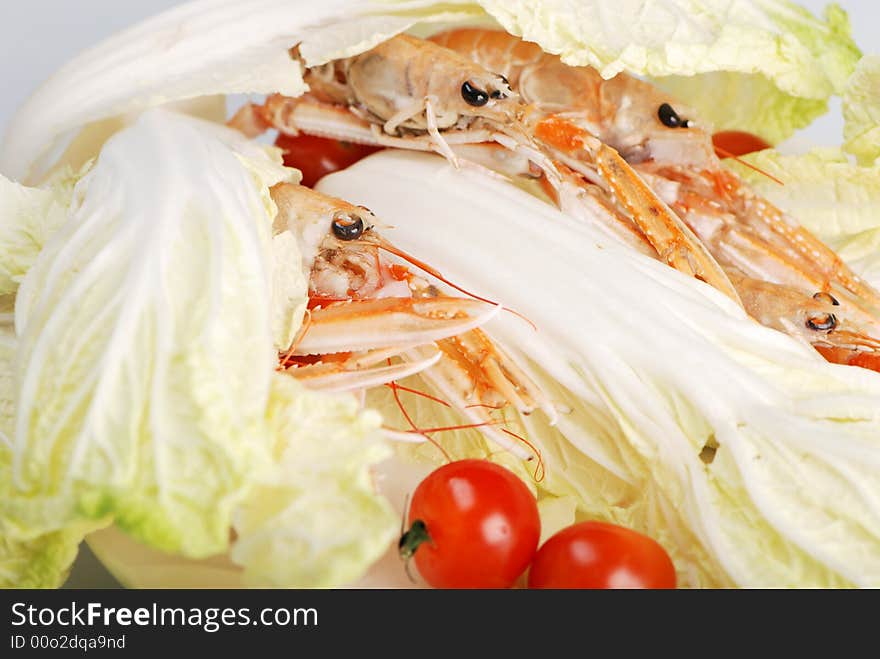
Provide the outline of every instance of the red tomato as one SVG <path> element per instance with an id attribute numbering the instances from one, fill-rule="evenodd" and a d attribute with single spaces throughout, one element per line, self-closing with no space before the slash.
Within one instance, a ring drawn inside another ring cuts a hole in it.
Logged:
<path id="1" fill-rule="evenodd" d="M 717 151 L 720 157 L 742 156 L 754 152 L 770 148 L 772 146 L 760 137 L 748 132 L 742 131 L 721 131 L 714 134 L 712 137 L 713 144 Z"/>
<path id="2" fill-rule="evenodd" d="M 276 144 L 284 153 L 285 165 L 299 169 L 303 175 L 302 185 L 313 187 L 320 179 L 329 174 L 346 168 L 380 149 L 373 147 L 303 134 L 294 137 L 281 134 L 276 140 Z"/>
<path id="3" fill-rule="evenodd" d="M 626 528 L 599 522 L 585 522 L 564 529 L 547 540 L 535 556 L 529 575 L 529 587 L 547 589 L 601 589 L 624 588 L 666 589 L 676 587 L 676 576 L 673 563 L 663 548 L 651 538 Z"/>
<path id="4" fill-rule="evenodd" d="M 505 468 L 484 460 L 464 460 L 445 465 L 432 473 L 418 486 L 413 496 L 409 513 L 410 531 L 401 538 L 400 551 L 404 558 L 413 557 L 421 576 L 435 588 L 509 588 L 526 569 L 534 556 L 540 536 L 540 521 L 535 498 L 520 478 Z"/>

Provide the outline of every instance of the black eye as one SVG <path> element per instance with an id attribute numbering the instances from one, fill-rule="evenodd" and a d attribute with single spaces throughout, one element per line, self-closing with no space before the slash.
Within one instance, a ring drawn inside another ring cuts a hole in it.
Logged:
<path id="1" fill-rule="evenodd" d="M 813 295 L 813 299 L 821 301 L 832 304 L 834 306 L 839 306 L 840 304 L 838 300 L 829 293 L 825 292 L 818 292 Z"/>
<path id="2" fill-rule="evenodd" d="M 364 221 L 360 218 L 353 219 L 347 216 L 341 216 L 334 219 L 332 227 L 336 237 L 343 241 L 352 241 L 361 237 L 365 230 Z"/>
<path id="3" fill-rule="evenodd" d="M 668 103 L 663 103 L 658 110 L 658 116 L 661 122 L 666 126 L 670 128 L 685 128 L 689 127 L 690 123 L 688 120 L 682 119 Z"/>
<path id="4" fill-rule="evenodd" d="M 486 105 L 489 100 L 489 95 L 484 91 L 474 86 L 467 80 L 462 86 L 461 93 L 464 100 L 471 106 L 480 107 Z"/>
<path id="5" fill-rule="evenodd" d="M 837 325 L 837 320 L 834 314 L 820 314 L 820 315 L 809 317 L 806 322 L 806 325 L 810 330 L 821 331 L 833 330 Z"/>

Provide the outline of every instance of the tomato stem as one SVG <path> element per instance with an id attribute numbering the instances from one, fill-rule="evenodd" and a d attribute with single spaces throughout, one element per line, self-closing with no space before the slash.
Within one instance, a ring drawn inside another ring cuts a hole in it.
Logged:
<path id="1" fill-rule="evenodd" d="M 409 530 L 402 535 L 399 542 L 399 551 L 400 555 L 404 560 L 408 561 L 412 558 L 419 547 L 426 542 L 432 542 L 432 539 L 428 531 L 427 526 L 423 520 L 415 520 L 412 524 Z"/>
<path id="2" fill-rule="evenodd" d="M 399 553 L 404 562 L 405 571 L 411 582 L 416 583 L 415 579 L 410 571 L 410 562 L 418 548 L 425 542 L 432 542 L 432 538 L 428 532 L 427 526 L 423 520 L 415 520 L 409 530 L 402 534 L 399 543 Z"/>

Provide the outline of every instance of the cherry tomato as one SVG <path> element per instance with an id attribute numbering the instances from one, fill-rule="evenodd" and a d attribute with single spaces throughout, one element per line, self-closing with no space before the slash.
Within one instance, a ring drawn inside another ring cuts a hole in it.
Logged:
<path id="1" fill-rule="evenodd" d="M 530 588 L 551 589 L 603 589 L 626 588 L 667 589 L 676 587 L 676 576 L 673 564 L 665 550 L 653 539 L 624 527 L 598 522 L 584 522 L 564 529 L 547 540 L 536 555 L 530 571 L 528 584 Z"/>
<path id="2" fill-rule="evenodd" d="M 320 179 L 329 174 L 346 168 L 380 149 L 348 142 L 302 134 L 295 137 L 281 134 L 276 140 L 276 144 L 284 153 L 284 161 L 285 165 L 299 169 L 303 175 L 302 185 L 313 187 Z"/>
<path id="3" fill-rule="evenodd" d="M 484 460 L 463 460 L 446 465 L 433 472 L 419 485 L 413 495 L 409 513 L 410 530 L 400 540 L 401 557 L 413 558 L 422 577 L 435 588 L 509 588 L 526 569 L 534 556 L 540 536 L 540 521 L 535 498 L 521 479 L 505 468 Z"/>
<path id="4" fill-rule="evenodd" d="M 748 131 L 722 131 L 715 133 L 712 137 L 713 144 L 717 151 L 720 157 L 742 156 L 754 152 L 770 148 L 772 146 L 760 137 L 749 132 Z"/>

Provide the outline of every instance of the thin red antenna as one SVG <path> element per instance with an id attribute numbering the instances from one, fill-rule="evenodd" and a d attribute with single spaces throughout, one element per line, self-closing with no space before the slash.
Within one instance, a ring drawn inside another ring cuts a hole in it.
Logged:
<path id="1" fill-rule="evenodd" d="M 474 404 L 468 405 L 463 409 L 473 409 L 480 408 L 493 410 L 498 411 L 502 410 L 509 406 L 509 403 L 499 405 L 479 404 Z"/>
<path id="2" fill-rule="evenodd" d="M 394 398 L 397 405 L 406 420 L 414 432 L 423 435 L 431 444 L 437 448 L 449 463 L 453 462 L 452 458 L 442 446 L 441 444 L 424 432 L 422 432 L 414 422 L 402 402 L 399 392 L 400 386 L 395 382 L 389 383 L 389 385 L 393 393 Z M 388 366 L 391 366 L 391 358 L 387 359 Z"/>
<path id="3" fill-rule="evenodd" d="M 287 370 L 290 360 L 301 344 L 312 325 L 312 316 L 311 312 L 308 308 L 305 313 L 305 318 L 303 326 L 296 340 L 284 356 L 280 365 L 281 370 Z"/>
<path id="4" fill-rule="evenodd" d="M 452 288 L 474 299 L 490 304 L 498 307 L 498 303 L 475 294 L 454 283 L 446 278 L 436 269 L 385 241 L 374 236 L 373 239 L 380 248 L 406 261 L 448 285 Z M 537 332 L 538 329 L 534 322 L 515 310 L 504 307 L 504 310 L 520 318 L 526 322 Z"/>
<path id="5" fill-rule="evenodd" d="M 716 154 L 725 158 L 730 158 L 742 165 L 756 172 L 765 176 L 781 186 L 785 185 L 783 181 L 777 178 L 769 173 L 750 163 L 738 156 L 718 146 L 714 146 Z"/>
<path id="6" fill-rule="evenodd" d="M 399 384 L 395 382 L 396 383 L 388 383 L 384 386 L 394 389 L 395 388 L 405 392 L 410 393 L 443 405 L 448 408 L 452 407 L 448 402 L 440 398 L 419 390 L 407 387 Z"/>
<path id="7" fill-rule="evenodd" d="M 543 481 L 546 475 L 543 457 L 541 453 L 533 444 L 523 437 L 505 428 L 501 428 L 501 431 L 511 436 L 520 441 L 530 448 L 537 458 L 537 462 L 534 474 L 535 481 L 539 483 Z M 540 478 L 538 475 L 540 471 Z"/>
<path id="8" fill-rule="evenodd" d="M 502 421 L 491 421 L 489 422 L 475 423 L 425 429 L 414 429 L 406 432 L 413 433 L 419 433 L 423 434 L 428 433 L 436 433 L 467 429 L 473 429 L 502 424 Z"/>

